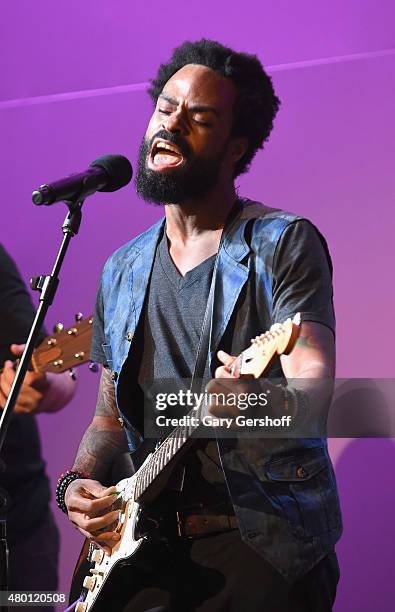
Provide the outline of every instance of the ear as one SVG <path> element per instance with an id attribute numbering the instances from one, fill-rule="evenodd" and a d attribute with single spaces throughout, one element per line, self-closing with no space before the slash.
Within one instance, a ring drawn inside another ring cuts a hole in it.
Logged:
<path id="1" fill-rule="evenodd" d="M 239 137 L 234 139 L 230 142 L 229 151 L 229 156 L 234 165 L 236 164 L 243 156 L 247 150 L 248 146 L 248 140 L 245 138 Z"/>

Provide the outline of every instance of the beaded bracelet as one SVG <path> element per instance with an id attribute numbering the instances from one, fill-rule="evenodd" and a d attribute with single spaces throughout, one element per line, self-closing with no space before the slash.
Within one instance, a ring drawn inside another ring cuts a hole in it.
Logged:
<path id="1" fill-rule="evenodd" d="M 92 477 L 84 472 L 76 471 L 69 470 L 64 473 L 62 473 L 58 480 L 55 494 L 56 502 L 61 511 L 67 514 L 68 510 L 65 501 L 65 496 L 66 490 L 70 483 L 77 479 L 89 479 Z"/>

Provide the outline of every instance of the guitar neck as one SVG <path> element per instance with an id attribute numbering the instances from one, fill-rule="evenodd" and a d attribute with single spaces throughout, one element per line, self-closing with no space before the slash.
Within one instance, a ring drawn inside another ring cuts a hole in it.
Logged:
<path id="1" fill-rule="evenodd" d="M 164 469 L 181 449 L 183 449 L 188 442 L 192 442 L 192 435 L 197 430 L 201 422 L 200 413 L 200 408 L 197 409 L 193 408 L 188 414 L 185 420 L 188 424 L 182 427 L 180 426 L 174 429 L 171 433 L 152 454 L 151 458 L 136 472 L 136 485 L 134 497 L 136 501 L 150 486 Z M 193 416 L 194 418 L 188 418 Z"/>

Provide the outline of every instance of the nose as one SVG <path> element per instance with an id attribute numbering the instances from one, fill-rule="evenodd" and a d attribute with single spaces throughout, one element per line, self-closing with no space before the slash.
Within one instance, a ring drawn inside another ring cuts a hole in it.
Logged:
<path id="1" fill-rule="evenodd" d="M 170 132 L 177 133 L 186 133 L 187 129 L 187 124 L 185 118 L 181 109 L 179 109 L 169 114 L 171 115 L 166 116 L 162 122 L 162 125 L 164 129 Z"/>

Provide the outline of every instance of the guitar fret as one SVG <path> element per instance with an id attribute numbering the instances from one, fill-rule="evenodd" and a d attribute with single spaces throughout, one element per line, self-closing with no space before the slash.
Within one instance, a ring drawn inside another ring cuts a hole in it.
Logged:
<path id="1" fill-rule="evenodd" d="M 148 482 L 148 486 L 152 483 L 155 477 L 155 472 L 154 474 L 155 468 L 155 463 L 151 461 L 147 464 Z"/>
<path id="2" fill-rule="evenodd" d="M 169 441 L 169 455 L 171 458 L 175 455 L 177 451 L 176 444 L 176 438 L 174 434 L 173 432 Z"/>
<path id="3" fill-rule="evenodd" d="M 134 496 L 135 501 L 140 496 L 141 492 L 141 476 L 139 473 L 137 476 L 135 489 Z"/>
<path id="4" fill-rule="evenodd" d="M 160 463 L 161 469 L 163 469 L 165 465 L 165 460 L 164 451 L 165 449 L 164 444 L 163 444 L 160 449 Z"/>
<path id="5" fill-rule="evenodd" d="M 160 472 L 158 463 L 157 458 L 155 455 L 151 458 L 151 462 L 152 466 L 151 469 L 152 480 L 154 480 L 159 473 Z"/>
<path id="6" fill-rule="evenodd" d="M 156 456 L 154 455 L 151 459 L 148 465 L 149 465 L 149 476 L 150 484 L 152 483 L 156 476 L 159 472 L 158 469 L 158 465 L 156 460 Z"/>
<path id="7" fill-rule="evenodd" d="M 159 448 L 156 452 L 156 459 L 159 471 L 160 470 L 162 469 L 161 454 L 161 447 L 159 447 Z"/>
<path id="8" fill-rule="evenodd" d="M 145 467 L 145 486 L 147 489 L 150 483 L 150 475 L 149 462 Z"/>
<path id="9" fill-rule="evenodd" d="M 168 439 L 166 439 L 164 443 L 164 461 L 166 466 L 171 457 L 169 452 L 170 448 L 170 440 Z"/>

